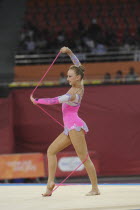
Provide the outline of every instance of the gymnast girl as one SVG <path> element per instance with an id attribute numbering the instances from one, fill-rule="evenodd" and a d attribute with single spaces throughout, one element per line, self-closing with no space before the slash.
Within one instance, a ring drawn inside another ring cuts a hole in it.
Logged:
<path id="1" fill-rule="evenodd" d="M 67 73 L 67 79 L 71 87 L 66 94 L 53 98 L 41 98 L 37 99 L 33 98 L 33 95 L 29 96 L 33 104 L 42 104 L 49 105 L 58 104 L 62 103 L 62 109 L 64 126 L 64 130 L 52 143 L 48 148 L 47 152 L 48 164 L 48 178 L 46 192 L 41 196 L 50 196 L 55 186 L 54 182 L 57 165 L 57 161 L 56 154 L 72 144 L 78 156 L 82 162 L 86 159 L 84 165 L 92 185 L 91 191 L 86 194 L 87 196 L 98 195 L 100 194 L 98 187 L 97 181 L 97 177 L 95 168 L 88 154 L 87 143 L 86 145 L 85 135 L 88 131 L 88 128 L 85 122 L 78 116 L 78 112 L 80 105 L 84 92 L 83 80 L 84 76 L 84 68 L 81 64 L 78 59 L 71 50 L 67 47 L 62 47 L 60 50 L 61 53 L 65 53 L 69 55 L 74 65 L 70 66 L 70 67 Z"/>

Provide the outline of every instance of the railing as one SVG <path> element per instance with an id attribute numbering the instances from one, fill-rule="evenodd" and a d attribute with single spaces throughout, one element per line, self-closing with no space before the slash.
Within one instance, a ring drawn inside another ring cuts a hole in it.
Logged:
<path id="1" fill-rule="evenodd" d="M 93 53 L 85 52 L 80 53 L 73 50 L 79 59 L 82 63 L 94 62 L 103 62 L 124 61 L 140 61 L 140 48 L 136 47 L 132 47 L 128 49 L 130 50 L 125 50 L 122 48 L 117 47 L 108 49 L 107 52 L 98 54 Z M 17 53 L 15 56 L 15 64 L 18 65 L 29 65 L 46 64 L 50 64 L 56 56 L 58 52 L 58 50 L 54 50 L 54 53 L 50 52 L 46 52 L 30 54 L 27 54 L 27 52 L 23 52 L 19 54 Z M 140 84 L 140 77 L 138 77 L 136 81 L 127 81 L 124 79 L 120 81 L 116 81 L 115 79 L 115 75 L 112 75 L 112 79 L 109 81 L 104 82 L 104 75 L 100 76 L 94 76 L 94 79 L 86 78 L 85 77 L 84 83 L 85 85 L 94 84 L 92 85 L 103 84 L 124 84 L 128 83 L 129 84 L 134 82 Z M 39 81 L 32 80 L 34 81 L 17 81 L 10 84 L 9 83 L 9 87 L 23 87 L 36 86 L 38 82 Z M 58 58 L 56 62 L 57 63 L 70 63 L 71 61 L 69 57 L 65 54 L 61 54 Z M 43 81 L 41 85 L 44 86 L 49 86 L 60 85 L 58 80 L 53 79 L 52 81 Z"/>
<path id="2" fill-rule="evenodd" d="M 114 51 L 112 47 L 111 51 L 109 48 L 107 52 L 106 52 L 98 54 L 92 53 L 83 52 L 81 53 L 76 53 L 77 57 L 79 58 L 81 62 L 104 62 L 123 61 L 140 61 L 140 50 L 133 47 L 129 50 L 121 50 L 118 48 L 117 47 Z M 18 65 L 43 64 L 48 64 L 52 62 L 56 55 L 56 53 L 50 53 L 32 54 L 28 54 L 23 52 L 23 54 L 16 54 L 15 57 L 15 64 Z M 67 55 L 63 54 L 58 58 L 56 63 L 68 63 L 70 62 L 70 58 Z"/>
<path id="3" fill-rule="evenodd" d="M 89 80 L 84 80 L 84 85 L 123 85 L 130 84 L 128 85 L 133 84 L 140 84 L 140 77 L 138 77 L 135 81 L 131 80 L 132 81 L 128 81 L 124 79 L 123 79 L 119 81 L 118 81 L 114 79 L 110 79 L 109 81 L 105 81 L 102 77 L 97 79 L 96 78 Z M 33 87 L 37 86 L 38 82 L 39 81 L 32 81 L 22 82 L 18 81 L 20 82 L 13 82 L 9 84 L 8 85 L 9 88 L 21 87 L 21 88 L 25 87 L 23 88 Z M 61 85 L 58 80 L 56 81 L 43 81 L 40 86 L 45 87 L 45 86 L 49 87 L 54 86 L 70 86 L 68 85 Z"/>

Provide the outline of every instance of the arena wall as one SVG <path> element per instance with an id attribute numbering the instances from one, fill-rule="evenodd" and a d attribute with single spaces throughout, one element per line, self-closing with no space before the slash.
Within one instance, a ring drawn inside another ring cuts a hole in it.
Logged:
<path id="1" fill-rule="evenodd" d="M 140 85 L 117 85 L 113 86 L 89 86 L 85 87 L 85 93 L 79 113 L 79 115 L 87 124 L 89 128 L 89 132 L 86 134 L 86 138 L 89 150 L 94 152 L 99 163 L 99 168 L 98 175 L 136 175 L 140 174 L 140 155 L 139 151 L 140 145 L 140 131 L 139 127 L 140 121 L 140 99 L 139 95 L 140 91 Z M 30 102 L 29 97 L 32 91 L 31 87 L 30 88 L 14 89 L 12 90 L 8 99 L 0 99 L 1 108 L 0 111 L 1 126 L 0 131 L 0 137 L 1 141 L 0 152 L 1 154 L 8 153 L 22 153 L 37 152 L 46 153 L 48 147 L 52 141 L 56 138 L 59 133 L 63 132 L 63 128 Z M 68 87 L 48 87 L 44 88 L 39 88 L 35 94 L 35 97 L 52 97 L 64 94 L 68 89 Z M 45 109 L 62 124 L 61 105 L 55 105 L 53 106 L 44 106 Z M 74 151 L 73 147 L 71 146 L 64 151 Z M 8 108 L 12 106 L 12 108 Z"/>

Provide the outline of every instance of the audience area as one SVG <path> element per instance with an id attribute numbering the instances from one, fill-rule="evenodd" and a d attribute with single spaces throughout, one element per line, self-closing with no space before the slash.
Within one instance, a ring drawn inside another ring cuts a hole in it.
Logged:
<path id="1" fill-rule="evenodd" d="M 112 50 L 119 47 L 124 50 L 128 50 L 129 51 L 131 47 L 137 47 L 139 50 L 140 42 L 140 18 L 139 14 L 140 8 L 140 1 L 136 0 L 66 0 L 40 0 L 42 1 L 34 0 L 28 0 L 27 3 L 26 10 L 24 18 L 24 23 L 20 33 L 20 38 L 17 53 L 20 54 L 24 53 L 28 54 L 41 53 L 55 53 L 57 49 L 65 45 L 70 47 L 74 50 L 78 52 L 91 52 L 97 54 L 103 53 L 107 51 Z"/>

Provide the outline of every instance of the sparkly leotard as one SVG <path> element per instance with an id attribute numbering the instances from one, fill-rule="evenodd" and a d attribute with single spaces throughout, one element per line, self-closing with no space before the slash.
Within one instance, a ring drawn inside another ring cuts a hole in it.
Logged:
<path id="1" fill-rule="evenodd" d="M 76 94 L 76 99 L 74 101 L 70 101 L 63 103 L 62 104 L 63 121 L 64 123 L 64 134 L 67 135 L 68 135 L 69 131 L 73 129 L 77 130 L 75 131 L 80 131 L 82 128 L 86 133 L 88 132 L 88 128 L 86 124 L 78 115 L 78 111 L 80 107 L 80 103 L 81 99 L 80 100 L 80 95 Z M 68 93 L 67 95 L 69 95 Z"/>

